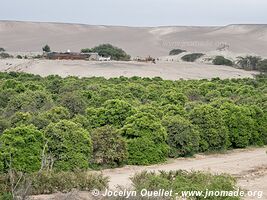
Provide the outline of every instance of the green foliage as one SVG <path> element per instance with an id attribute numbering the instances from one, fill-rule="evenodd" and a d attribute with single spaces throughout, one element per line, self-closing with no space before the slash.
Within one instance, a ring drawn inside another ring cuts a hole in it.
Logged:
<path id="1" fill-rule="evenodd" d="M 183 61 L 190 62 L 195 62 L 195 61 L 205 55 L 201 53 L 191 53 L 193 54 L 189 54 L 185 55 L 181 58 Z"/>
<path id="2" fill-rule="evenodd" d="M 128 154 L 127 152 L 126 141 L 116 129 L 110 126 L 106 126 L 95 129 L 92 133 L 93 149 L 92 165 L 96 165 L 102 167 L 108 166 L 109 167 L 115 167 L 120 166 L 124 163 L 126 163 L 127 158 Z"/>
<path id="3" fill-rule="evenodd" d="M 92 47 L 92 52 L 96 52 L 97 53 L 101 56 L 105 57 L 109 57 L 110 56 L 112 60 L 122 60 L 126 61 L 130 60 L 130 56 L 123 50 L 110 44 L 104 44 L 97 46 L 93 48 Z"/>
<path id="4" fill-rule="evenodd" d="M 213 59 L 212 63 L 215 65 L 220 65 L 233 66 L 233 62 L 231 60 L 227 59 L 222 56 L 217 56 Z"/>
<path id="5" fill-rule="evenodd" d="M 24 175 L 21 179 L 21 174 L 14 173 L 13 177 L 16 181 L 16 182 L 20 179 L 16 187 L 18 190 L 22 190 L 27 186 L 31 183 L 29 190 L 29 195 L 53 194 L 59 192 L 65 193 L 70 192 L 74 189 L 81 191 L 91 191 L 97 189 L 101 191 L 107 188 L 109 182 L 108 178 L 99 173 L 82 172 L 66 172 L 44 171 L 39 172 L 22 174 Z M 10 179 L 8 174 L 0 174 L 0 199 L 7 200 L 12 200 L 10 192 L 11 192 Z"/>
<path id="6" fill-rule="evenodd" d="M 257 67 L 260 61 L 262 60 L 261 57 L 255 56 L 247 56 L 245 57 L 238 57 L 238 59 L 237 64 L 242 68 L 248 70 L 256 70 L 259 68 Z"/>
<path id="7" fill-rule="evenodd" d="M 49 124 L 45 131 L 45 135 L 48 141 L 47 147 L 48 155 L 51 161 L 47 167 L 52 168 L 58 171 L 70 171 L 80 169 L 87 169 L 89 165 L 89 160 L 91 159 L 92 147 L 92 142 L 89 133 L 78 125 L 70 121 L 62 120 L 57 123 L 53 123 Z"/>
<path id="8" fill-rule="evenodd" d="M 129 164 L 145 165 L 149 164 L 162 162 L 166 159 L 168 152 L 169 148 L 166 143 L 167 135 L 166 131 L 159 121 L 155 116 L 148 114 L 139 112 L 133 116 L 128 118 L 124 126 L 121 130 L 123 136 L 127 138 L 129 156 L 128 161 Z"/>
<path id="9" fill-rule="evenodd" d="M 265 60 L 260 61 L 257 67 L 258 67 L 258 70 L 262 72 L 267 72 L 267 59 L 263 59 Z"/>
<path id="10" fill-rule="evenodd" d="M 178 55 L 184 52 L 186 52 L 186 50 L 178 49 L 174 49 L 170 51 L 169 54 L 170 55 Z"/>
<path id="11" fill-rule="evenodd" d="M 13 169 L 24 172 L 33 172 L 39 170 L 41 167 L 42 153 L 45 146 L 44 137 L 43 133 L 39 131 L 33 126 L 22 126 L 6 130 L 0 137 L 0 153 L 2 160 L 2 167 L 4 171 L 11 169 Z"/>
<path id="12" fill-rule="evenodd" d="M 171 157 L 189 156 L 194 154 L 194 153 L 198 152 L 199 146 L 200 137 L 197 128 L 192 125 L 190 121 L 184 118 L 177 116 L 175 117 L 167 117 L 163 119 L 163 123 L 167 131 L 168 135 L 168 145 L 169 145 L 171 149 L 169 155 Z"/>
<path id="13" fill-rule="evenodd" d="M 69 170 L 86 169 L 90 166 L 100 168 L 125 164 L 134 164 L 145 165 L 162 162 L 168 157 L 187 156 L 200 152 L 223 150 L 229 148 L 242 148 L 252 145 L 262 145 L 267 144 L 267 101 L 266 97 L 267 87 L 267 80 L 266 75 L 260 75 L 253 79 L 229 79 L 221 80 L 217 78 L 210 80 L 182 80 L 172 81 L 159 78 L 144 78 L 136 77 L 128 78 L 124 77 L 107 79 L 99 77 L 85 78 L 72 77 L 62 78 L 54 75 L 43 78 L 39 76 L 23 73 L 12 72 L 8 73 L 0 73 L 0 135 L 11 128 L 25 127 L 33 124 L 37 129 L 45 134 L 45 140 L 51 141 L 45 155 L 47 167 L 65 171 Z M 95 131 L 100 138 L 104 135 L 111 135 L 102 140 L 95 139 L 95 143 L 99 146 L 102 152 L 111 151 L 113 156 L 108 158 L 103 154 L 105 163 L 98 163 L 93 157 L 93 145 L 90 140 Z M 26 152 L 31 150 L 30 146 L 18 146 L 16 147 Z M 6 161 L 2 160 L 0 164 L 0 171 L 6 169 Z M 116 158 L 115 153 L 120 146 L 123 154 Z M 114 143 L 108 143 L 107 138 L 114 138 Z M 124 146 L 122 140 L 126 140 L 126 152 L 123 150 Z M 22 167 L 30 164 L 25 161 Z M 104 147 L 111 147 L 107 151 Z M 124 157 L 128 153 L 128 160 Z M 37 159 L 41 160 L 41 154 Z"/>
<path id="14" fill-rule="evenodd" d="M 181 195 L 182 191 L 203 191 L 203 196 L 194 197 L 194 199 L 204 200 L 203 199 L 215 200 L 219 199 L 224 200 L 238 200 L 242 198 L 238 197 L 228 197 L 230 196 L 223 197 L 219 197 L 215 196 L 205 197 L 206 190 L 211 191 L 230 191 L 228 192 L 236 191 L 236 180 L 230 176 L 225 174 L 219 175 L 213 175 L 209 173 L 201 172 L 189 172 L 181 170 L 179 171 L 173 171 L 169 172 L 161 171 L 158 175 L 154 172 L 149 172 L 143 171 L 145 172 L 138 173 L 131 179 L 135 190 L 140 191 L 144 189 L 151 191 L 158 191 L 159 189 L 168 191 L 172 190 L 174 194 L 181 194 L 176 198 L 182 198 Z"/>
<path id="15" fill-rule="evenodd" d="M 5 49 L 1 47 L 0 48 L 0 52 L 5 52 Z"/>
<path id="16" fill-rule="evenodd" d="M 0 59 L 13 58 L 13 56 L 9 54 L 4 52 L 0 52 Z"/>
<path id="17" fill-rule="evenodd" d="M 43 52 L 49 53 L 50 51 L 51 53 L 51 49 L 49 45 L 46 45 L 42 48 Z"/>
<path id="18" fill-rule="evenodd" d="M 190 114 L 190 119 L 192 120 L 193 124 L 197 126 L 200 132 L 200 150 L 202 151 L 206 151 L 210 150 L 211 151 L 224 150 L 228 148 L 229 147 L 228 130 L 225 124 L 222 111 L 209 105 L 199 105 L 192 110 Z"/>

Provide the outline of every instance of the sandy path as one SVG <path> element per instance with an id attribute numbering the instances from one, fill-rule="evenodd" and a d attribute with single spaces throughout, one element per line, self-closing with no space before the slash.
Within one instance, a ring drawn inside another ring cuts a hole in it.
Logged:
<path id="1" fill-rule="evenodd" d="M 130 182 L 129 177 L 133 176 L 136 172 L 140 172 L 144 170 L 151 171 L 155 171 L 164 170 L 166 171 L 183 169 L 184 170 L 195 170 L 208 171 L 214 173 L 228 173 L 238 178 L 238 183 L 242 188 L 255 191 L 262 190 L 265 195 L 263 199 L 267 199 L 267 161 L 266 148 L 255 148 L 257 149 L 235 150 L 231 151 L 225 154 L 205 155 L 197 155 L 196 158 L 184 158 L 172 160 L 165 164 L 160 165 L 156 165 L 144 167 L 136 166 L 128 166 L 118 169 L 114 169 L 104 170 L 103 174 L 110 177 L 110 187 L 114 188 L 118 185 L 122 185 L 127 187 L 130 186 Z M 249 199 L 254 199 L 250 197 Z"/>
<path id="2" fill-rule="evenodd" d="M 250 149 L 230 151 L 224 154 L 198 155 L 194 158 L 184 158 L 169 160 L 169 162 L 160 165 L 146 166 L 127 166 L 122 168 L 102 170 L 102 173 L 106 176 L 110 176 L 110 189 L 115 190 L 118 185 L 128 188 L 132 185 L 130 179 L 135 173 L 143 171 L 156 171 L 163 170 L 167 171 L 174 170 L 196 170 L 207 171 L 213 173 L 227 173 L 236 177 L 238 181 L 238 186 L 249 191 L 262 191 L 264 195 L 260 199 L 265 200 L 267 199 L 267 161 L 266 148 L 250 148 Z M 60 193 L 52 195 L 45 195 L 33 196 L 34 200 L 52 200 L 71 199 L 93 200 L 97 199 L 87 192 L 76 192 L 69 194 L 62 194 Z M 244 200 L 250 200 L 259 199 L 257 196 L 253 197 L 245 197 Z"/>
<path id="3" fill-rule="evenodd" d="M 156 64 L 145 63 L 129 62 L 90 62 L 86 61 L 50 60 L 27 60 L 9 59 L 0 60 L 0 71 L 16 71 L 37 74 L 42 76 L 57 75 L 64 77 L 72 75 L 73 76 L 86 77 L 99 76 L 107 78 L 124 76 L 127 77 L 137 76 L 144 77 L 161 77 L 164 79 L 173 80 L 182 79 L 209 79 L 219 77 L 223 79 L 230 78 L 243 78 L 248 77 L 252 78 L 255 72 L 241 70 L 226 66 L 217 66 L 205 64 L 178 62 L 159 62 Z"/>

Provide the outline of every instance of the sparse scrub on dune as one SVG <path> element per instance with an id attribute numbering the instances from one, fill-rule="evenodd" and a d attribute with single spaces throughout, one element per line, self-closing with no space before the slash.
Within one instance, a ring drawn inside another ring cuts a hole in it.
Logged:
<path id="1" fill-rule="evenodd" d="M 257 70 L 258 68 L 258 64 L 261 62 L 262 58 L 257 56 L 248 56 L 244 57 L 238 57 L 237 64 L 239 66 L 243 69 L 248 70 Z"/>
<path id="2" fill-rule="evenodd" d="M 193 54 L 189 54 L 185 55 L 181 58 L 183 61 L 190 62 L 195 62 L 195 61 L 205 55 L 201 53 L 191 53 Z"/>
<path id="3" fill-rule="evenodd" d="M 186 50 L 178 49 L 174 49 L 170 51 L 169 54 L 170 55 L 178 55 L 184 52 L 186 52 Z"/>
<path id="4" fill-rule="evenodd" d="M 227 59 L 222 56 L 217 56 L 213 59 L 212 63 L 215 65 L 220 65 L 233 66 L 233 62 L 231 60 Z"/>

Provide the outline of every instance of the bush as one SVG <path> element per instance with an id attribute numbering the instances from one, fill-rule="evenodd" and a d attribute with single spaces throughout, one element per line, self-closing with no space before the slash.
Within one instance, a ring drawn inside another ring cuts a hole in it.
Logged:
<path id="1" fill-rule="evenodd" d="M 167 156 L 169 148 L 167 144 L 166 145 L 167 135 L 166 131 L 164 128 L 156 117 L 152 115 L 144 113 L 138 113 L 127 119 L 125 125 L 121 131 L 123 136 L 127 138 L 129 156 L 128 160 L 128 164 L 146 165 L 161 162 L 165 160 Z"/>
<path id="2" fill-rule="evenodd" d="M 220 65 L 233 66 L 233 62 L 231 60 L 227 59 L 222 56 L 217 56 L 213 59 L 212 63 L 215 65 Z"/>
<path id="3" fill-rule="evenodd" d="M 181 58 L 183 61 L 190 62 L 195 62 L 195 61 L 205 55 L 201 53 L 191 53 L 193 54 L 189 54 L 185 55 Z"/>
<path id="4" fill-rule="evenodd" d="M 199 151 L 199 143 L 200 139 L 198 130 L 191 123 L 191 122 L 181 117 L 177 116 L 175 117 L 167 117 L 163 119 L 163 123 L 167 131 L 168 135 L 168 144 L 171 148 L 169 156 L 171 157 L 190 156 Z"/>
<path id="5" fill-rule="evenodd" d="M 244 57 L 238 57 L 238 59 L 237 64 L 242 68 L 248 70 L 257 70 L 257 67 L 260 61 L 262 60 L 261 57 L 255 56 L 248 56 Z"/>
<path id="6" fill-rule="evenodd" d="M 108 178 L 99 173 L 81 172 L 64 172 L 44 171 L 32 173 L 25 174 L 15 173 L 13 178 L 17 181 L 20 179 L 20 181 L 15 190 L 21 191 L 20 190 L 24 191 L 25 187 L 30 186 L 29 188 L 28 195 L 34 195 L 51 194 L 59 192 L 65 193 L 70 192 L 74 189 L 81 191 L 91 191 L 97 189 L 101 191 L 108 188 L 108 182 L 109 182 Z M 0 200 L 1 198 L 1 194 L 4 196 L 9 197 L 11 192 L 10 181 L 8 174 L 2 174 L 0 177 Z M 22 174 L 22 178 L 20 178 Z"/>
<path id="7" fill-rule="evenodd" d="M 204 196 L 200 196 L 193 198 L 195 199 L 204 200 L 202 199 L 217 200 L 219 199 L 224 200 L 238 200 L 242 198 L 238 197 L 233 197 L 229 196 L 223 197 L 214 196 L 205 198 L 206 190 L 211 191 L 227 191 L 231 192 L 236 191 L 236 180 L 230 176 L 225 174 L 219 175 L 212 175 L 211 173 L 199 172 L 189 172 L 181 170 L 179 171 L 173 171 L 167 172 L 161 171 L 158 175 L 154 172 L 149 172 L 143 171 L 145 172 L 138 173 L 131 179 L 135 190 L 139 192 L 144 189 L 151 191 L 156 191 L 160 190 L 170 191 L 172 190 L 174 194 L 180 194 L 179 199 L 186 198 L 181 196 L 182 191 L 202 191 Z"/>
<path id="8" fill-rule="evenodd" d="M 0 48 L 0 52 L 5 52 L 5 49 L 1 47 Z"/>
<path id="9" fill-rule="evenodd" d="M 186 52 L 186 50 L 178 49 L 174 49 L 170 51 L 169 54 L 170 56 L 174 55 L 178 55 L 184 52 Z"/>
<path id="10" fill-rule="evenodd" d="M 267 72 L 267 59 L 263 59 L 265 60 L 260 61 L 257 67 L 259 71 L 263 72 Z"/>
<path id="11" fill-rule="evenodd" d="M 42 48 L 43 52 L 49 53 L 50 51 L 51 53 L 51 49 L 49 45 L 46 45 Z"/>
<path id="12" fill-rule="evenodd" d="M 229 141 L 228 130 L 223 117 L 223 112 L 220 110 L 209 105 L 201 105 L 196 107 L 192 110 L 190 114 L 190 118 L 192 121 L 194 125 L 198 126 L 200 133 L 200 150 L 203 151 L 211 151 L 224 150 L 228 148 L 230 144 Z"/>
<path id="13" fill-rule="evenodd" d="M 104 44 L 97 46 L 93 48 L 92 47 L 92 52 L 96 52 L 97 53 L 101 56 L 105 57 L 109 57 L 110 56 L 112 60 L 121 60 L 126 61 L 130 60 L 131 57 L 123 50 L 117 47 L 113 46 L 110 44 Z"/>
<path id="14" fill-rule="evenodd" d="M 93 151 L 93 155 L 91 163 L 100 167 L 115 167 L 120 166 L 125 163 L 126 163 L 127 157 L 127 151 L 126 142 L 125 140 L 116 129 L 110 126 L 106 126 L 95 129 L 92 133 Z"/>
<path id="15" fill-rule="evenodd" d="M 16 58 L 18 59 L 22 59 L 24 58 L 20 55 L 17 55 Z"/>
<path id="16" fill-rule="evenodd" d="M 43 133 L 37 130 L 32 126 L 22 126 L 6 130 L 0 137 L 0 154 L 2 159 L 3 169 L 5 172 L 11 168 L 22 172 L 33 172 L 37 171 L 41 168 L 42 154 L 43 150 L 45 146 L 44 137 Z"/>
<path id="17" fill-rule="evenodd" d="M 89 165 L 89 162 L 91 158 L 92 150 L 92 142 L 89 133 L 78 125 L 70 121 L 62 120 L 57 123 L 52 123 L 47 127 L 45 131 L 45 135 L 48 141 L 47 147 L 48 155 L 50 162 L 48 167 L 56 170 L 57 171 L 71 171 L 79 169 L 88 169 Z"/>
<path id="18" fill-rule="evenodd" d="M 0 58 L 3 59 L 9 58 L 13 58 L 13 56 L 9 54 L 4 52 L 0 52 Z"/>

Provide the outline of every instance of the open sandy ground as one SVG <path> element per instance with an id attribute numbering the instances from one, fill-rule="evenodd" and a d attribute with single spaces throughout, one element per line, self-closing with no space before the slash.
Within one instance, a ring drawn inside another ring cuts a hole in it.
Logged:
<path id="1" fill-rule="evenodd" d="M 146 166 L 126 166 L 122 168 L 111 169 L 103 170 L 102 173 L 106 176 L 110 176 L 110 189 L 115 189 L 119 185 L 127 188 L 131 187 L 131 182 L 129 178 L 133 176 L 135 173 L 143 171 L 153 171 L 157 172 L 160 170 L 168 171 L 175 170 L 188 170 L 207 171 L 213 173 L 227 173 L 232 175 L 237 178 L 238 186 L 245 190 L 252 191 L 262 191 L 263 195 L 262 200 L 267 200 L 267 161 L 266 148 L 248 148 L 250 149 L 239 150 L 235 150 L 229 151 L 223 154 L 217 154 L 207 155 L 199 154 L 194 158 L 186 158 L 174 159 L 170 160 L 166 163 L 160 165 Z M 36 196 L 35 199 L 45 199 L 43 200 L 54 198 L 63 199 L 63 197 L 67 195 L 58 194 L 56 195 L 46 195 Z M 79 197 L 78 199 L 96 199 L 91 197 L 90 198 L 90 193 L 83 192 L 75 194 L 76 198 Z M 259 199 L 257 196 L 255 197 L 247 197 L 244 199 L 248 200 Z"/>
<path id="2" fill-rule="evenodd" d="M 149 63 L 127 62 L 117 62 L 113 61 L 109 62 L 74 61 L 66 60 L 30 60 L 8 59 L 2 59 L 0 62 L 0 71 L 5 72 L 13 71 L 20 72 L 24 72 L 36 74 L 43 76 L 54 75 L 59 75 L 63 77 L 70 76 L 88 77 L 97 76 L 108 78 L 124 76 L 127 77 L 137 76 L 144 77 L 159 77 L 170 80 L 185 79 L 208 79 L 218 77 L 223 79 L 230 78 L 243 78 L 247 77 L 252 78 L 257 72 L 246 71 L 226 66 L 218 66 L 198 63 L 176 62 L 171 62 L 161 61 L 156 64 Z"/>

